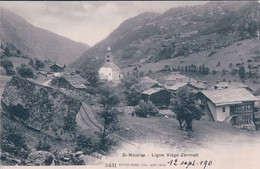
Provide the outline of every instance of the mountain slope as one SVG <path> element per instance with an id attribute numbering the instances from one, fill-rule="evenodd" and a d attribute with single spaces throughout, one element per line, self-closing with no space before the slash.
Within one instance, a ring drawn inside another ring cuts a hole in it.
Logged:
<path id="1" fill-rule="evenodd" d="M 22 51 L 22 52 L 30 57 L 34 58 L 38 58 L 42 60 L 46 60 L 49 59 L 58 63 L 63 64 L 68 64 L 74 61 L 76 57 L 80 55 L 90 47 L 85 44 L 73 41 L 69 39 L 56 34 L 44 29 L 36 27 L 32 25 L 23 18 L 14 14 L 6 9 L 0 8 L 0 24 L 1 22 L 0 33 L 1 43 L 5 44 L 8 43 L 14 45 L 18 49 Z"/>
<path id="2" fill-rule="evenodd" d="M 155 62 L 166 59 L 169 59 L 181 56 L 187 56 L 205 50 L 213 50 L 229 46 L 234 42 L 255 37 L 257 34 L 257 23 L 259 26 L 259 18 L 256 14 L 259 9 L 259 3 L 255 2 L 210 2 L 210 3 L 200 6 L 185 7 L 173 8 L 162 14 L 146 13 L 140 15 L 134 18 L 129 19 L 124 22 L 104 40 L 92 47 L 74 62 L 70 65 L 75 68 L 80 69 L 93 65 L 96 67 L 100 66 L 103 62 L 103 58 L 107 45 L 111 46 L 116 61 L 121 68 L 131 64 Z"/>

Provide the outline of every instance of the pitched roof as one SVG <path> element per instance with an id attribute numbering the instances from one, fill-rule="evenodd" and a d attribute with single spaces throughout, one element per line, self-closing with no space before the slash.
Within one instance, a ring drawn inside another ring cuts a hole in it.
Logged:
<path id="1" fill-rule="evenodd" d="M 207 86 L 206 83 L 204 83 L 202 82 L 191 78 L 188 83 L 189 85 L 198 89 L 206 89 Z"/>
<path id="2" fill-rule="evenodd" d="M 46 75 L 48 73 L 43 71 L 38 71 L 37 74 L 41 74 Z"/>
<path id="3" fill-rule="evenodd" d="M 83 79 L 80 75 L 63 75 L 62 77 L 66 79 L 73 87 L 78 88 L 86 88 L 85 84 L 90 84 L 87 80 Z"/>
<path id="4" fill-rule="evenodd" d="M 151 95 L 160 91 L 164 90 L 166 89 L 160 88 L 152 88 L 148 90 L 147 90 L 141 93 L 144 94 Z"/>
<path id="5" fill-rule="evenodd" d="M 135 87 L 135 89 L 136 87 L 138 91 L 141 92 L 148 90 L 153 87 L 164 86 L 162 85 L 157 81 L 148 77 L 143 77 L 141 80 L 141 82 L 137 84 L 134 84 L 131 88 Z"/>
<path id="6" fill-rule="evenodd" d="M 175 91 L 182 87 L 186 86 L 188 84 L 185 82 L 179 82 L 177 83 L 172 86 L 165 86 L 166 89 Z"/>
<path id="7" fill-rule="evenodd" d="M 143 77 L 141 80 L 141 83 L 150 83 L 154 84 L 159 83 L 159 82 L 153 79 L 150 79 L 152 78 L 145 76 L 147 77 Z"/>
<path id="8" fill-rule="evenodd" d="M 62 68 L 64 67 L 56 63 L 54 63 L 54 64 L 49 67 L 57 66 L 61 68 Z"/>
<path id="9" fill-rule="evenodd" d="M 119 71 L 120 69 L 117 65 L 111 62 L 106 62 L 101 68 L 105 67 L 106 68 L 110 68 L 115 71 Z"/>
<path id="10" fill-rule="evenodd" d="M 256 101 L 259 99 L 256 97 L 247 90 L 243 88 L 236 88 L 230 89 L 232 88 L 226 88 L 228 89 L 218 90 L 209 90 L 199 91 L 203 94 L 209 99 L 217 106 L 233 104 L 237 104 L 248 101 Z"/>
<path id="11" fill-rule="evenodd" d="M 217 84 L 216 84 L 209 88 L 211 90 L 215 89 L 215 87 L 216 85 L 218 89 L 233 88 L 247 88 L 251 89 L 249 87 L 241 83 L 233 82 L 221 82 Z"/>

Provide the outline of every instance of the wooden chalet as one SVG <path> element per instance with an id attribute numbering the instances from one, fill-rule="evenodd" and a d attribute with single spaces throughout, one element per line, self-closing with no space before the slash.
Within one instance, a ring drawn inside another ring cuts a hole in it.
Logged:
<path id="1" fill-rule="evenodd" d="M 206 109 L 209 113 L 213 121 L 219 121 L 228 122 L 235 126 L 242 128 L 253 129 L 255 129 L 254 118 L 254 104 L 258 99 L 258 98 L 254 96 L 251 92 L 243 88 L 225 88 L 227 89 L 217 90 L 206 90 L 198 92 L 197 94 L 200 99 L 201 103 L 205 104 L 206 105 Z"/>

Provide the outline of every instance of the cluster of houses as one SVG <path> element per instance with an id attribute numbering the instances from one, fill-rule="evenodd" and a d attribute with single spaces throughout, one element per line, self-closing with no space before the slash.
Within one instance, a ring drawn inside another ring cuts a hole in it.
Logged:
<path id="1" fill-rule="evenodd" d="M 196 93 L 197 101 L 201 106 L 212 121 L 220 121 L 229 123 L 235 126 L 240 128 L 255 129 L 254 121 L 256 116 L 255 109 L 255 104 L 259 104 L 259 97 L 254 96 L 251 89 L 247 86 L 243 84 L 234 82 L 221 82 L 214 85 L 208 88 L 206 82 L 196 80 L 180 74 L 177 72 L 175 72 L 170 75 L 164 78 L 164 83 L 160 83 L 153 79 L 147 77 L 143 78 L 141 82 L 135 85 L 139 89 L 142 94 L 142 99 L 145 101 L 151 100 L 157 107 L 168 107 L 170 103 L 171 95 L 176 93 L 176 91 L 182 87 L 186 86 L 186 89 Z"/>
<path id="2" fill-rule="evenodd" d="M 78 93 L 83 92 L 91 92 L 92 89 L 90 84 L 87 80 L 83 79 L 80 75 L 76 74 L 75 75 L 67 74 L 66 73 L 61 76 L 56 77 L 52 79 L 50 83 L 51 85 L 56 87 L 61 88 L 68 90 L 72 90 L 78 92 Z"/>
<path id="3" fill-rule="evenodd" d="M 64 66 L 66 65 L 62 66 L 56 63 L 54 63 L 49 67 L 49 71 L 48 72 L 42 71 L 38 71 L 37 73 L 38 77 L 58 77 L 63 75 L 65 71 L 66 66 Z"/>
<path id="4" fill-rule="evenodd" d="M 171 72 L 173 73 L 159 80 L 152 79 L 148 77 L 143 77 L 139 83 L 131 86 L 139 91 L 141 95 L 142 100 L 146 101 L 150 101 L 154 103 L 158 108 L 167 108 L 170 104 L 172 96 L 180 88 L 185 86 L 187 90 L 189 90 L 195 93 L 197 97 L 197 101 L 204 109 L 204 110 L 212 121 L 220 121 L 229 123 L 240 128 L 255 129 L 254 121 L 256 116 L 255 111 L 255 104 L 259 103 L 259 97 L 254 96 L 251 89 L 247 86 L 243 84 L 235 82 L 220 82 L 208 88 L 207 82 L 203 81 L 199 81 L 182 74 L 178 72 Z M 120 68 L 113 63 L 113 55 L 109 46 L 105 55 L 105 64 L 99 70 L 99 75 L 100 79 L 110 81 L 118 84 L 123 76 L 121 72 Z"/>
<path id="5" fill-rule="evenodd" d="M 255 120 L 255 103 L 259 103 L 259 97 L 254 96 L 251 89 L 247 86 L 243 84 L 234 82 L 220 82 L 208 88 L 207 82 L 203 81 L 199 81 L 177 72 L 172 72 L 171 74 L 157 81 L 148 77 L 143 77 L 139 83 L 133 85 L 131 88 L 135 88 L 141 95 L 142 100 L 146 102 L 151 101 L 160 109 L 167 109 L 170 104 L 172 96 L 182 87 L 186 87 L 186 89 L 196 93 L 197 101 L 201 106 L 212 121 L 220 121 L 230 123 L 235 126 L 242 128 L 255 129 L 254 118 Z M 51 84 L 68 90 L 85 91 L 91 91 L 91 86 L 87 81 L 77 74 L 68 74 L 64 73 L 65 67 L 54 63 L 50 68 L 51 75 L 56 77 L 52 79 Z M 113 57 L 110 46 L 108 47 L 104 57 L 105 63 L 98 71 L 99 77 L 101 81 L 107 81 L 118 85 L 123 76 L 121 70 L 113 61 Z"/>

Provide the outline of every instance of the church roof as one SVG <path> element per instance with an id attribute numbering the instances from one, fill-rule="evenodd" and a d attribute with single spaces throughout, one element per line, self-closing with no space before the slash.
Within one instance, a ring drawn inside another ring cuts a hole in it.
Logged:
<path id="1" fill-rule="evenodd" d="M 106 62 L 101 68 L 105 67 L 106 68 L 111 68 L 112 70 L 119 71 L 120 69 L 117 65 L 111 62 Z"/>

